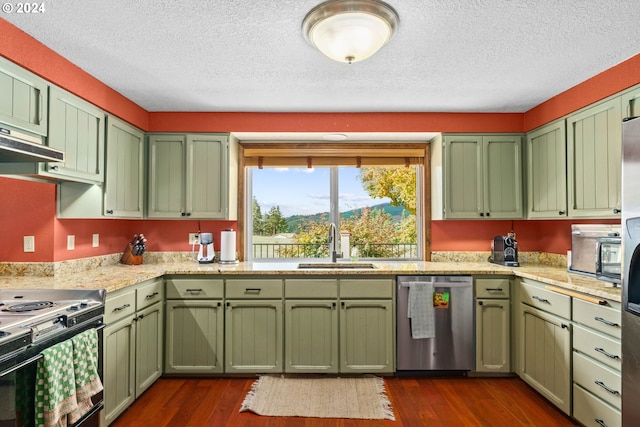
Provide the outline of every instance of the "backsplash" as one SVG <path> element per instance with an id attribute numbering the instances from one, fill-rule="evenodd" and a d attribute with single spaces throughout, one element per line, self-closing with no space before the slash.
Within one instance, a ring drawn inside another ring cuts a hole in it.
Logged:
<path id="1" fill-rule="evenodd" d="M 441 251 L 435 251 L 431 253 L 431 262 L 476 262 L 480 263 L 487 262 L 492 252 L 483 252 Z M 537 264 L 555 267 L 567 267 L 567 255 L 542 252 L 518 252 L 518 260 L 520 264 Z"/>

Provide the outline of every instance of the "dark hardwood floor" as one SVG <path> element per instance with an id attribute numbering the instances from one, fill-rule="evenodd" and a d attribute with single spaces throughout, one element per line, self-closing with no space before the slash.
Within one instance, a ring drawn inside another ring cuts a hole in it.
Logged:
<path id="1" fill-rule="evenodd" d="M 385 378 L 385 386 L 397 420 L 365 420 L 259 416 L 248 412 L 239 413 L 240 405 L 256 378 L 161 378 L 113 423 L 111 427 L 203 427 L 207 426 L 290 427 L 418 427 L 422 426 L 437 427 L 475 426 L 512 427 L 524 426 L 547 427 L 578 426 L 577 424 L 518 378 L 391 378 Z"/>

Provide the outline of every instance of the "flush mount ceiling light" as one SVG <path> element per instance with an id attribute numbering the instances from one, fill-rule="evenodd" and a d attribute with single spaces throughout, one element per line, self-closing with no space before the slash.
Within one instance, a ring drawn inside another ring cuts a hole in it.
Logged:
<path id="1" fill-rule="evenodd" d="M 329 0 L 317 6 L 308 13 L 303 21 L 302 28 L 304 36 L 309 43 L 318 49 L 326 56 L 336 61 L 350 63 L 362 61 L 375 53 L 389 41 L 395 32 L 399 24 L 399 18 L 395 10 L 387 4 L 377 0 Z"/>

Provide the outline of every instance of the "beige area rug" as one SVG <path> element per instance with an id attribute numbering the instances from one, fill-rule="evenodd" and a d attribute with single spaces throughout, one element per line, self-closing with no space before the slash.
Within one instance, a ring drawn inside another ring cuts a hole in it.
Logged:
<path id="1" fill-rule="evenodd" d="M 241 407 L 240 412 L 250 411 L 260 415 L 271 416 L 287 416 L 333 418 L 380 419 L 396 420 L 389 400 L 385 392 L 384 382 L 382 378 L 372 376 L 336 378 L 261 376 L 252 386 Z"/>

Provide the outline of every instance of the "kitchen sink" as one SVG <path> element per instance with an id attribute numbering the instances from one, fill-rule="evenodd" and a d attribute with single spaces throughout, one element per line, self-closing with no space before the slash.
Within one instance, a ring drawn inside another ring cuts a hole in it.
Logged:
<path id="1" fill-rule="evenodd" d="M 376 267 L 373 263 L 338 263 L 320 262 L 318 263 L 298 263 L 298 269 L 375 269 Z"/>

